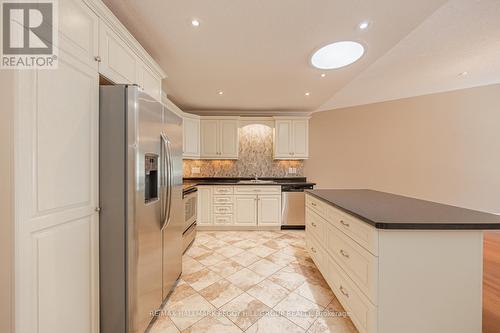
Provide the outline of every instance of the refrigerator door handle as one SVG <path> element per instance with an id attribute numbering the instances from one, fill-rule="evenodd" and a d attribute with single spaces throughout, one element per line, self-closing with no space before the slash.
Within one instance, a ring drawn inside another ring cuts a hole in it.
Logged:
<path id="1" fill-rule="evenodd" d="M 168 223 L 168 214 L 170 195 L 169 191 L 170 185 L 170 159 L 168 145 L 168 139 L 162 132 L 161 136 L 162 166 L 162 185 L 161 195 L 162 193 L 161 202 L 161 216 L 160 227 L 162 231 Z"/>
<path id="2" fill-rule="evenodd" d="M 165 226 L 169 224 L 171 216 L 172 199 L 173 183 L 173 161 L 170 146 L 171 144 L 169 140 L 167 140 L 167 146 L 166 144 L 168 155 L 168 165 L 169 169 L 168 176 L 168 189 L 167 187 L 168 195 L 168 206 L 167 213 L 166 222 Z"/>

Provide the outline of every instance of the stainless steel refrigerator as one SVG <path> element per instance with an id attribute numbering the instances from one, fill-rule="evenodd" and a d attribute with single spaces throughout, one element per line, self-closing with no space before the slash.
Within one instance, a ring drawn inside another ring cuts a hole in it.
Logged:
<path id="1" fill-rule="evenodd" d="M 100 333 L 143 333 L 152 319 L 151 314 L 158 309 L 173 287 L 181 272 L 183 212 L 182 199 L 182 119 L 136 87 L 130 85 L 100 86 L 99 163 L 100 229 Z"/>

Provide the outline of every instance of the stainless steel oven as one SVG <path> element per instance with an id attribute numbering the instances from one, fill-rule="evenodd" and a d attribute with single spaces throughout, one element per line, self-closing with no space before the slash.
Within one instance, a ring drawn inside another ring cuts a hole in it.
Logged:
<path id="1" fill-rule="evenodd" d="M 184 253 L 189 246 L 194 240 L 196 233 L 197 202 L 197 191 L 196 187 L 193 187 L 183 192 L 184 214 L 183 239 L 183 251 Z"/>

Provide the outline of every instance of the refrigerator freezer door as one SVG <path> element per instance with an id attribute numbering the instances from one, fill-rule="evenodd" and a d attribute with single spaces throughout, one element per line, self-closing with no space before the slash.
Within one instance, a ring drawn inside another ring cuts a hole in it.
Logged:
<path id="1" fill-rule="evenodd" d="M 177 115 L 165 107 L 163 119 L 163 133 L 169 141 L 170 165 L 167 169 L 170 182 L 170 189 L 166 192 L 170 193 L 169 202 L 169 220 L 163 230 L 163 299 L 167 297 L 181 273 L 182 265 L 182 238 L 184 215 L 184 209 L 182 199 L 182 144 L 183 140 L 182 129 L 182 118 Z"/>
<path id="2" fill-rule="evenodd" d="M 163 114 L 163 106 L 147 95 L 139 91 L 137 87 L 131 86 L 127 88 L 128 104 L 127 112 L 128 118 L 128 157 L 129 197 L 135 197 L 134 202 L 129 204 L 129 208 L 134 207 L 134 212 L 128 222 L 128 252 L 129 324 L 129 332 L 144 332 L 151 320 L 151 312 L 159 308 L 162 302 L 162 244 L 161 221 L 161 192 L 159 180 L 155 184 L 158 188 L 156 199 L 145 196 L 146 176 L 149 164 L 154 163 L 146 158 L 156 156 L 157 169 L 162 168 L 161 149 L 161 137 Z"/>

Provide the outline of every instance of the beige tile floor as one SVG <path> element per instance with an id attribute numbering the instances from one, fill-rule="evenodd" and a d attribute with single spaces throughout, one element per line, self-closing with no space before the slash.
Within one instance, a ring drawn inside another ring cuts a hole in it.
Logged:
<path id="1" fill-rule="evenodd" d="M 151 330 L 150 333 L 193 332 L 227 333 L 234 332 L 254 332 L 277 333 L 312 332 L 353 333 L 357 332 L 352 323 L 309 256 L 305 249 L 304 231 L 224 231 L 210 232 L 198 232 L 196 240 L 183 257 L 183 272 L 180 280 Z"/>

